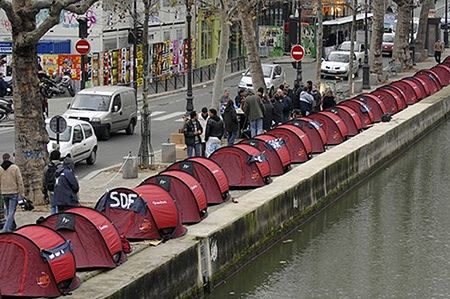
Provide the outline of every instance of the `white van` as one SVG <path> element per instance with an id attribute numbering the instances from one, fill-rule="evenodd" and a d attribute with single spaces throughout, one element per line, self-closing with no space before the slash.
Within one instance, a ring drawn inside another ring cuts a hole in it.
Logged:
<path id="1" fill-rule="evenodd" d="M 137 100 L 135 90 L 129 87 L 115 86 L 103 86 L 85 89 L 79 92 L 70 103 L 67 110 L 63 115 L 70 119 L 77 119 L 89 122 L 93 127 L 98 138 L 105 140 L 109 140 L 111 132 L 116 132 L 124 129 L 128 135 L 133 135 L 137 121 Z"/>

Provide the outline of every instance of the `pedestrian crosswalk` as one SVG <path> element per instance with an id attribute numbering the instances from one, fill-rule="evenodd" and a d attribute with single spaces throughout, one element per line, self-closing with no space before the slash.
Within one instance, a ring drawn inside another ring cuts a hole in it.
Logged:
<path id="1" fill-rule="evenodd" d="M 172 120 L 176 122 L 183 122 L 182 116 L 186 113 L 183 111 L 170 112 L 164 111 L 152 111 L 151 114 L 151 120 L 154 121 L 160 122 L 165 121 Z M 138 112 L 138 119 L 140 122 L 141 118 L 140 112 Z"/>

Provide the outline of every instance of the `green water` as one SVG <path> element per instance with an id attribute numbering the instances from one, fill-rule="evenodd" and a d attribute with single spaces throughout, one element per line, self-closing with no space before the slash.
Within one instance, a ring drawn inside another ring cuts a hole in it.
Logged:
<path id="1" fill-rule="evenodd" d="M 208 298 L 403 298 L 450 298 L 450 122 L 447 121 L 392 162 L 385 166 L 367 180 L 346 194 L 335 204 L 283 240 L 216 289 Z"/>

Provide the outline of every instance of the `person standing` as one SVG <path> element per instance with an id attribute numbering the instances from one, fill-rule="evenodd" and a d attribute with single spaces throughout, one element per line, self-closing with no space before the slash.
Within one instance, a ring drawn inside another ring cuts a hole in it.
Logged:
<path id="1" fill-rule="evenodd" d="M 68 156 L 64 158 L 63 165 L 56 172 L 56 182 L 54 192 L 54 201 L 57 206 L 57 211 L 61 213 L 73 207 L 79 206 L 78 191 L 79 193 L 79 184 L 74 172 L 74 163 L 72 159 Z"/>
<path id="2" fill-rule="evenodd" d="M 190 119 L 185 122 L 183 129 L 185 139 L 185 143 L 187 147 L 187 156 L 190 157 L 197 156 L 201 156 L 201 136 L 203 129 L 199 121 L 198 122 L 198 117 L 196 111 L 190 111 Z"/>
<path id="3" fill-rule="evenodd" d="M 237 136 L 239 127 L 238 117 L 237 116 L 236 109 L 234 108 L 234 104 L 232 100 L 229 100 L 225 108 L 225 110 L 223 116 L 223 120 L 226 132 L 227 132 L 227 145 L 229 146 L 233 145 Z"/>
<path id="4" fill-rule="evenodd" d="M 44 195 L 45 200 L 50 202 L 51 210 L 51 214 L 57 213 L 57 206 L 54 200 L 54 193 L 56 182 L 56 173 L 58 169 L 62 166 L 61 160 L 61 154 L 59 150 L 53 150 L 50 154 L 50 161 L 48 165 L 44 168 L 43 177 L 43 187 L 42 191 Z"/>
<path id="5" fill-rule="evenodd" d="M 314 103 L 314 98 L 308 91 L 308 87 L 304 87 L 303 91 L 300 94 L 300 110 L 303 116 L 307 116 L 311 113 Z"/>
<path id="6" fill-rule="evenodd" d="M 272 99 L 273 111 L 273 121 L 276 127 L 277 126 L 285 122 L 284 115 L 284 110 L 285 106 L 283 102 L 284 95 L 282 90 L 278 89 L 276 93 L 274 95 Z"/>
<path id="7" fill-rule="evenodd" d="M 22 177 L 19 167 L 9 160 L 11 157 L 8 153 L 4 153 L 2 159 L 3 157 L 3 161 L 0 167 L 0 191 L 3 197 L 6 217 L 6 221 L 2 231 L 5 232 L 9 232 L 15 229 L 15 214 L 18 202 L 20 197 L 24 197 L 25 193 Z"/>
<path id="8" fill-rule="evenodd" d="M 434 46 L 434 55 L 436 62 L 437 63 L 441 63 L 441 56 L 444 49 L 444 46 L 442 42 L 441 42 L 439 38 L 435 43 Z"/>
<path id="9" fill-rule="evenodd" d="M 220 100 L 220 115 L 222 115 L 225 109 L 225 107 L 228 102 L 231 98 L 230 97 L 230 92 L 226 89 L 225 89 L 223 94 Z"/>
<path id="10" fill-rule="evenodd" d="M 205 131 L 206 131 L 205 135 L 206 145 L 206 157 L 209 157 L 213 152 L 219 148 L 221 144 L 221 140 L 224 134 L 224 124 L 221 118 L 217 114 L 217 110 L 212 107 L 209 111 L 209 119 L 208 119 Z"/>
<path id="11" fill-rule="evenodd" d="M 272 103 L 268 98 L 267 95 L 263 95 L 262 100 L 262 102 L 264 106 L 264 112 L 263 125 L 263 129 L 265 132 L 269 131 L 272 127 L 273 119 L 274 107 Z"/>
<path id="12" fill-rule="evenodd" d="M 325 92 L 324 96 L 322 99 L 322 109 L 325 110 L 333 108 L 336 104 L 335 98 L 331 89 L 329 87 Z"/>
<path id="13" fill-rule="evenodd" d="M 240 89 L 238 92 L 237 96 L 235 98 L 235 105 L 237 108 L 241 108 L 241 104 L 245 98 L 246 90 L 244 89 Z"/>
<path id="14" fill-rule="evenodd" d="M 253 138 L 255 136 L 263 133 L 263 124 L 264 110 L 264 106 L 261 99 L 263 95 L 259 89 L 257 95 L 252 95 L 246 98 L 246 103 L 243 110 L 248 119 L 250 126 L 251 137 Z"/>
<path id="15" fill-rule="evenodd" d="M 201 111 L 200 115 L 198 118 L 198 120 L 202 128 L 206 128 L 207 121 L 209 117 L 208 110 L 208 108 L 207 107 L 203 107 Z M 201 155 L 205 157 L 206 147 L 205 134 L 205 130 L 202 130 L 201 139 Z"/>

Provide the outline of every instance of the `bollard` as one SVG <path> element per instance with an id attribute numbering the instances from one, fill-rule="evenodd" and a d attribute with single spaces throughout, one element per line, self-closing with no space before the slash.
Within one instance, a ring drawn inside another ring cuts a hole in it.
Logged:
<path id="1" fill-rule="evenodd" d="M 124 159 L 123 164 L 123 172 L 122 170 L 123 175 L 123 179 L 133 179 L 138 178 L 138 157 L 134 156 L 127 156 L 122 159 Z"/>
<path id="2" fill-rule="evenodd" d="M 162 163 L 175 163 L 176 161 L 176 147 L 175 143 L 162 143 L 161 149 L 162 151 Z"/>

